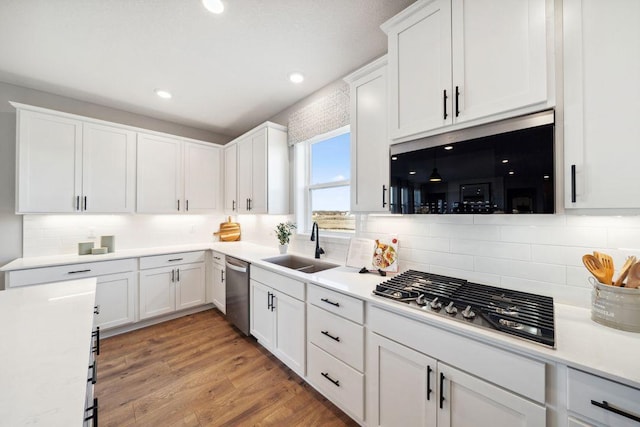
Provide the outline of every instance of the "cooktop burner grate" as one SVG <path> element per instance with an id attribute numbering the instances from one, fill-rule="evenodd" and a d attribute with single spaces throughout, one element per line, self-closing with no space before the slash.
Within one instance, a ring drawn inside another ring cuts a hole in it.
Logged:
<path id="1" fill-rule="evenodd" d="M 554 307 L 552 298 L 544 296 L 469 282 L 465 280 L 413 270 L 409 270 L 378 285 L 373 292 L 376 295 L 409 305 L 418 309 L 515 336 L 551 347 L 555 347 L 554 326 Z"/>

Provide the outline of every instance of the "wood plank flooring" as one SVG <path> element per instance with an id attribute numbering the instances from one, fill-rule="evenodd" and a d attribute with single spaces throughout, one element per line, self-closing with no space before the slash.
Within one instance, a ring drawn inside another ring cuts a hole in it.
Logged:
<path id="1" fill-rule="evenodd" d="M 99 401 L 99 426 L 356 426 L 357 424 L 251 338 L 240 335 L 217 310 L 209 310 L 153 326 L 102 340 L 98 362 L 98 380 L 95 391 Z"/>

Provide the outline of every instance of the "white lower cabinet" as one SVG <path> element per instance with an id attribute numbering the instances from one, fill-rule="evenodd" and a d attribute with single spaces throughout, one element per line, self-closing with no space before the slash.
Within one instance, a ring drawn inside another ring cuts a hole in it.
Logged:
<path id="1" fill-rule="evenodd" d="M 217 252 L 213 252 L 212 255 L 213 260 L 211 272 L 210 285 L 210 298 L 207 298 L 207 302 L 212 302 L 221 312 L 226 314 L 226 292 L 225 269 L 225 255 Z"/>
<path id="2" fill-rule="evenodd" d="M 640 390 L 581 371 L 569 367 L 567 377 L 567 408 L 569 412 L 569 426 L 608 426 L 625 427 L 638 426 L 640 422 Z"/>
<path id="3" fill-rule="evenodd" d="M 140 306 L 139 311 L 141 320 L 204 304 L 206 299 L 204 252 L 190 252 L 140 258 L 140 273 L 139 284 Z M 155 267 L 159 265 L 168 265 L 161 267 Z"/>
<path id="4" fill-rule="evenodd" d="M 534 427 L 546 425 L 545 391 L 545 364 L 541 362 L 495 348 L 374 307 L 369 309 L 369 329 L 367 337 L 367 425 L 372 426 L 429 426 L 448 427 L 477 426 L 511 426 Z"/>
<path id="5" fill-rule="evenodd" d="M 136 307 L 137 285 L 136 274 L 133 272 L 114 274 L 98 277 L 96 289 L 96 309 L 95 324 L 102 329 L 106 329 L 131 323 L 136 322 Z"/>
<path id="6" fill-rule="evenodd" d="M 250 285 L 250 332 L 260 343 L 294 371 L 304 377 L 306 356 L 305 347 L 305 327 L 306 321 L 304 297 L 305 283 L 256 267 L 252 265 Z"/>
<path id="7" fill-rule="evenodd" d="M 362 423 L 364 419 L 364 404 L 365 400 L 364 387 L 364 301 L 314 284 L 308 284 L 307 317 L 307 348 L 308 352 L 307 369 L 309 382 L 354 419 Z"/>

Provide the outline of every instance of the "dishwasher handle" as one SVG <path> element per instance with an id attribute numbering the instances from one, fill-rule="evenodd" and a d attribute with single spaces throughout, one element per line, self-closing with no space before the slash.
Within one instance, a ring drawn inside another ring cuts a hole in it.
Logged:
<path id="1" fill-rule="evenodd" d="M 244 273 L 248 272 L 247 271 L 247 265 L 238 265 L 234 264 L 227 259 L 225 260 L 226 268 L 239 272 Z"/>

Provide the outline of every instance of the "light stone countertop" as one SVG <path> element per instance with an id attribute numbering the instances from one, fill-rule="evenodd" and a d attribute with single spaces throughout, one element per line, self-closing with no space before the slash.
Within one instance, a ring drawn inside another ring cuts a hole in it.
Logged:
<path id="1" fill-rule="evenodd" d="M 31 425 L 42 426 L 81 426 L 84 419 L 91 337 L 94 315 L 96 278 L 85 279 L 24 287 L 0 291 L 0 392 L 0 425 L 13 426 Z"/>
<path id="2" fill-rule="evenodd" d="M 359 274 L 358 269 L 344 266 L 311 274 L 303 273 L 263 261 L 266 258 L 279 255 L 276 245 L 269 247 L 242 241 L 238 242 L 218 242 L 123 251 L 114 254 L 90 256 L 65 255 L 56 257 L 25 258 L 16 260 L 4 266 L 0 271 L 6 271 L 72 263 L 125 258 L 210 249 L 250 262 L 254 265 L 310 283 L 314 283 L 364 300 L 374 305 L 469 338 L 553 363 L 557 362 L 620 382 L 640 389 L 640 334 L 622 331 L 603 326 L 591 320 L 589 307 L 578 307 L 555 303 L 555 334 L 556 348 L 552 349 L 512 337 L 413 309 L 405 305 L 371 295 L 375 285 L 387 279 L 375 274 Z M 344 264 L 339 261 L 322 258 L 326 261 Z M 311 258 L 314 254 L 295 254 Z"/>

